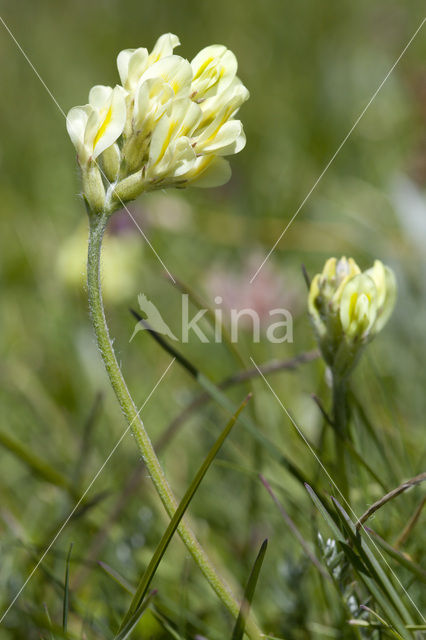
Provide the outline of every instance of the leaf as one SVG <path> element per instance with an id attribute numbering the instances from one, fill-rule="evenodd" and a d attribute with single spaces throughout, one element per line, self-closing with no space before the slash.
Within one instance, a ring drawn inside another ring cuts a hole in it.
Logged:
<path id="1" fill-rule="evenodd" d="M 152 612 L 153 616 L 162 627 L 166 631 L 167 631 L 174 640 L 185 640 L 176 630 L 173 625 L 172 621 L 165 616 L 165 614 L 161 613 L 157 608 L 153 607 Z"/>
<path id="2" fill-rule="evenodd" d="M 55 486 L 65 489 L 73 497 L 79 497 L 75 490 L 67 478 L 23 445 L 8 434 L 0 430 L 0 444 L 12 453 L 26 465 L 32 472 L 43 480 Z"/>
<path id="3" fill-rule="evenodd" d="M 307 491 L 315 505 L 318 509 L 330 528 L 332 532 L 335 539 L 340 542 L 345 542 L 345 539 L 337 525 L 334 518 L 327 509 L 324 504 L 319 498 L 310 485 L 305 482 L 305 487 Z"/>
<path id="4" fill-rule="evenodd" d="M 151 559 L 151 560 L 138 585 L 134 596 L 128 611 L 125 616 L 119 630 L 121 631 L 139 606 L 145 596 L 154 575 L 169 544 L 202 480 L 224 442 L 231 431 L 239 415 L 246 405 L 251 396 L 249 395 L 240 406 L 228 423 L 214 444 L 198 471 L 177 508 Z"/>
<path id="5" fill-rule="evenodd" d="M 344 438 L 344 445 L 350 454 L 359 465 L 363 466 L 366 470 L 377 483 L 381 486 L 384 491 L 388 491 L 388 487 L 382 480 L 374 470 L 368 463 L 365 458 L 362 454 L 358 452 L 352 443 L 348 438 Z"/>
<path id="6" fill-rule="evenodd" d="M 114 579 L 116 583 L 120 585 L 123 589 L 132 595 L 135 593 L 135 589 L 119 572 L 109 565 L 99 560 L 98 564 L 108 575 Z"/>
<path id="7" fill-rule="evenodd" d="M 387 552 L 390 557 L 391 557 L 407 569 L 423 582 L 426 583 L 426 571 L 420 566 L 411 560 L 403 553 L 393 547 L 378 534 L 373 530 L 365 526 L 365 530 L 374 537 L 374 539 L 379 545 L 383 549 Z"/>
<path id="8" fill-rule="evenodd" d="M 258 477 L 259 477 L 262 483 L 272 498 L 287 525 L 303 549 L 306 555 L 312 563 L 326 579 L 330 580 L 330 575 L 323 567 L 316 556 L 311 550 L 309 545 L 295 524 L 278 499 L 272 488 L 265 478 L 260 473 Z"/>
<path id="9" fill-rule="evenodd" d="M 130 618 L 128 622 L 124 626 L 122 630 L 114 637 L 114 640 L 124 640 L 129 637 L 130 634 L 138 623 L 140 619 L 145 612 L 154 596 L 156 595 L 156 591 L 152 591 L 148 596 L 141 604 Z"/>
<path id="10" fill-rule="evenodd" d="M 368 567 L 371 573 L 372 579 L 369 583 L 371 589 L 371 582 L 373 582 L 378 586 L 385 598 L 380 598 L 382 607 L 387 614 L 390 620 L 393 620 L 393 626 L 397 629 L 400 634 L 404 636 L 404 627 L 401 626 L 401 620 L 404 624 L 409 624 L 414 623 L 404 605 L 401 598 L 397 593 L 391 582 L 362 536 L 362 530 L 358 531 L 353 523 L 344 509 L 336 499 L 331 498 L 341 518 L 341 521 L 353 544 L 362 560 Z M 398 614 L 397 619 L 394 615 L 392 609 Z"/>
<path id="11" fill-rule="evenodd" d="M 304 484 L 307 480 L 303 472 L 288 458 L 281 451 L 271 440 L 265 436 L 249 416 L 242 416 L 241 421 L 243 426 L 261 446 L 273 456 L 277 460 L 279 464 L 285 467 L 300 483 Z M 200 385 L 210 396 L 214 400 L 227 411 L 233 413 L 235 410 L 235 406 L 231 399 L 212 382 L 205 376 L 201 373 L 197 373 L 196 380 Z"/>
<path id="12" fill-rule="evenodd" d="M 374 616 L 385 629 L 389 629 L 389 632 L 393 635 L 399 640 L 404 640 L 403 636 L 400 635 L 400 634 L 390 627 L 386 621 L 374 611 L 370 608 L 364 605 L 361 605 L 361 608 L 369 613 Z"/>
<path id="13" fill-rule="evenodd" d="M 52 627 L 52 622 L 47 605 L 48 604 L 44 603 L 44 608 L 49 627 L 48 626 L 49 632 L 50 640 L 55 640 L 53 635 L 51 631 Z"/>
<path id="14" fill-rule="evenodd" d="M 371 578 L 371 574 L 366 565 L 362 561 L 359 556 L 355 553 L 351 546 L 343 542 L 338 543 L 353 566 L 358 572 L 363 574 Z"/>
<path id="15" fill-rule="evenodd" d="M 266 538 L 261 546 L 252 569 L 244 592 L 243 599 L 238 617 L 235 624 L 231 640 L 242 640 L 244 633 L 246 622 L 250 609 L 260 572 L 266 552 L 268 542 Z"/>
<path id="16" fill-rule="evenodd" d="M 64 631 L 67 631 L 68 616 L 69 604 L 69 567 L 70 561 L 73 545 L 71 542 L 67 556 L 66 562 L 65 577 L 64 591 L 63 604 L 63 614 L 62 627 Z"/>

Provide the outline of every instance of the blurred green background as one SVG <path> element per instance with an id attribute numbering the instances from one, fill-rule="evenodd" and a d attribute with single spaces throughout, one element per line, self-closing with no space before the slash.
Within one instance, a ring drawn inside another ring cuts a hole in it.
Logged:
<path id="1" fill-rule="evenodd" d="M 366 269 L 376 257 L 395 268 L 400 295 L 392 321 L 369 349 L 354 377 L 355 393 L 380 434 L 383 449 L 371 447 L 362 427 L 356 433 L 358 448 L 390 488 L 421 471 L 424 460 L 426 237 L 426 39 L 423 27 L 253 284 L 248 283 L 422 20 L 425 4 L 419 1 L 246 1 L 103 0 L 64 2 L 3 2 L 1 15 L 49 89 L 50 96 L 4 27 L 0 25 L 1 86 L 0 117 L 1 288 L 0 541 L 0 605 L 5 610 L 43 551 L 120 436 L 125 427 L 97 353 L 88 317 L 83 271 L 86 224 L 74 151 L 65 129 L 64 112 L 76 104 L 85 104 L 90 86 L 118 82 L 115 60 L 120 49 L 153 45 L 160 34 L 170 31 L 181 37 L 177 53 L 190 59 L 207 43 L 224 43 L 238 55 L 239 75 L 252 94 L 240 113 L 247 136 L 247 147 L 231 161 L 234 176 L 224 188 L 160 193 L 140 199 L 130 208 L 169 270 L 212 305 L 217 294 L 228 304 L 265 310 L 282 305 L 294 314 L 294 341 L 290 344 L 253 343 L 249 331 L 241 332 L 238 348 L 246 362 L 251 354 L 258 363 L 287 358 L 315 348 L 306 313 L 306 289 L 300 269 L 302 262 L 312 276 L 330 255 L 351 255 Z M 259 451 L 249 436 L 237 427 L 200 489 L 190 509 L 200 537 L 220 566 L 226 567 L 237 584 L 243 584 L 260 543 L 266 535 L 271 541 L 255 600 L 258 619 L 274 635 L 289 638 L 346 637 L 338 600 L 322 592 L 315 574 L 256 476 L 260 470 L 273 483 L 284 505 L 307 538 L 312 539 L 312 508 L 304 491 L 285 470 Z M 77 637 L 109 638 L 130 598 L 97 564 L 102 560 L 133 583 L 146 565 L 165 525 L 164 513 L 144 473 L 132 438 L 127 436 L 89 492 L 94 502 L 72 519 L 0 627 L 0 639 L 47 638 L 45 603 L 54 622 L 61 623 L 63 573 L 69 544 L 74 543 L 71 568 L 74 606 L 69 627 Z M 174 331 L 180 327 L 180 294 L 167 279 L 155 255 L 123 214 L 117 214 L 104 278 L 108 319 L 118 355 L 137 404 L 142 404 L 171 359 L 143 332 L 128 343 L 135 325 L 128 308 L 136 306 L 140 291 L 152 299 Z M 155 580 L 162 612 L 170 616 L 182 637 L 230 638 L 230 620 L 177 539 L 171 546 Z M 161 458 L 176 493 L 181 496 L 227 416 L 218 406 L 205 405 L 161 449 Z M 309 394 L 318 393 L 329 404 L 323 364 L 316 362 L 270 377 L 273 388 L 314 443 L 320 439 L 322 419 Z M 255 381 L 254 411 L 263 430 L 298 466 L 328 490 L 327 480 L 264 383 Z M 197 392 L 196 384 L 175 363 L 142 412 L 148 431 L 156 441 Z M 204 345 L 195 339 L 180 348 L 188 358 L 216 382 L 242 368 L 224 345 Z M 420 502 L 419 488 L 380 511 L 372 526 L 392 543 Z M 353 467 L 354 509 L 358 515 L 384 491 L 364 473 Z M 422 590 L 396 566 L 397 574 L 421 609 Z M 422 538 L 413 534 L 405 551 L 422 563 Z M 170 637 L 152 617 L 152 638 Z M 322 459 L 327 464 L 332 453 L 326 432 Z M 230 396 L 241 401 L 247 389 L 239 387 Z M 46 477 L 47 465 L 62 477 Z"/>

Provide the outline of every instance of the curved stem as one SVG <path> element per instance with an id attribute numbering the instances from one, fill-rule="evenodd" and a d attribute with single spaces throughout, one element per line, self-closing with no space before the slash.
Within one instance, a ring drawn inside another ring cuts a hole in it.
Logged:
<path id="1" fill-rule="evenodd" d="M 90 313 L 98 344 L 110 381 L 122 410 L 130 426 L 147 468 L 160 498 L 169 516 L 173 515 L 178 505 L 166 478 L 124 379 L 113 349 L 105 316 L 101 289 L 100 264 L 102 241 L 109 217 L 105 214 L 100 216 L 89 215 L 90 227 L 87 272 L 87 278 Z M 229 588 L 219 575 L 186 522 L 182 521 L 178 528 L 178 532 L 186 547 L 210 584 L 228 610 L 237 618 L 239 612 L 239 605 Z M 250 638 L 257 640 L 261 634 L 253 621 L 248 621 L 247 632 Z"/>

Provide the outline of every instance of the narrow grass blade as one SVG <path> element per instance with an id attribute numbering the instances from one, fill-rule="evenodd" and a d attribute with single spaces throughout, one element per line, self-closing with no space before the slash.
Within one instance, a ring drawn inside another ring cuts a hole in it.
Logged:
<path id="1" fill-rule="evenodd" d="M 88 458 L 92 449 L 91 445 L 93 432 L 96 426 L 102 411 L 103 399 L 103 394 L 99 391 L 95 396 L 95 397 L 88 416 L 84 424 L 82 438 L 81 436 L 80 448 L 73 474 L 73 484 L 79 486 L 82 480 Z"/>
<path id="2" fill-rule="evenodd" d="M 121 630 L 140 605 L 148 589 L 154 575 L 167 548 L 183 516 L 206 473 L 227 437 L 231 431 L 239 415 L 246 405 L 250 397 L 250 394 L 240 406 L 237 411 L 232 417 L 214 444 L 198 471 L 176 510 L 152 557 L 150 562 L 137 587 L 135 594 L 128 611 L 123 620 L 120 630 Z"/>
<path id="3" fill-rule="evenodd" d="M 49 632 L 49 640 L 55 640 L 53 635 L 51 631 L 52 627 L 52 622 L 48 608 L 46 603 L 43 604 L 44 608 L 49 627 L 48 626 Z"/>
<path id="4" fill-rule="evenodd" d="M 388 455 L 388 446 L 383 437 L 379 435 L 380 431 L 376 429 L 368 417 L 363 404 L 352 391 L 349 394 L 349 399 L 352 405 L 354 406 L 360 420 L 366 429 L 367 432 L 374 442 L 378 452 L 385 463 L 385 467 L 392 475 L 393 479 L 397 479 L 397 475 L 395 472 L 396 465 L 391 462 Z"/>
<path id="5" fill-rule="evenodd" d="M 411 534 L 419 520 L 421 514 L 424 507 L 426 503 L 426 496 L 424 496 L 418 505 L 418 506 L 401 533 L 395 541 L 394 545 L 395 549 L 399 549 L 407 540 Z"/>
<path id="6" fill-rule="evenodd" d="M 416 625 L 407 625 L 406 629 L 415 631 L 417 630 L 422 631 L 426 631 L 426 624 L 420 624 Z"/>
<path id="7" fill-rule="evenodd" d="M 111 495 L 111 490 L 103 490 L 90 498 L 83 500 L 80 506 L 73 514 L 71 519 L 74 521 L 86 515 L 92 509 L 99 505 L 100 503 Z"/>
<path id="8" fill-rule="evenodd" d="M 244 427 L 252 436 L 270 455 L 276 459 L 278 463 L 286 468 L 302 485 L 308 480 L 302 471 L 286 456 L 282 452 L 274 443 L 265 436 L 249 416 L 243 416 L 241 422 Z M 200 385 L 210 396 L 214 400 L 223 408 L 227 411 L 231 413 L 235 411 L 235 406 L 231 399 L 203 374 L 199 373 L 196 379 Z"/>
<path id="9" fill-rule="evenodd" d="M 43 480 L 51 484 L 64 489 L 73 497 L 76 497 L 76 492 L 67 478 L 40 458 L 27 448 L 8 434 L 0 430 L 0 444 L 12 453 L 34 473 Z"/>
<path id="10" fill-rule="evenodd" d="M 136 590 L 121 574 L 109 565 L 101 561 L 98 562 L 98 563 L 105 573 L 111 577 L 114 581 L 130 594 L 134 595 Z"/>
<path id="11" fill-rule="evenodd" d="M 159 611 L 153 606 L 152 612 L 153 616 L 165 631 L 175 640 L 185 640 L 177 631 L 174 627 L 172 621 L 167 618 L 164 614 Z"/>
<path id="12" fill-rule="evenodd" d="M 311 486 L 306 483 L 305 487 L 309 495 L 330 528 L 333 534 L 333 536 L 337 541 L 344 542 L 345 539 L 337 525 L 334 518 L 327 509 L 324 504 L 320 499 Z"/>
<path id="13" fill-rule="evenodd" d="M 149 594 L 137 609 L 134 614 L 130 617 L 129 621 L 125 624 L 122 630 L 115 636 L 114 640 L 125 640 L 129 637 L 131 632 L 132 632 L 142 616 L 145 612 L 154 596 L 156 595 L 156 591 L 154 591 Z"/>
<path id="14" fill-rule="evenodd" d="M 403 553 L 393 547 L 376 532 L 368 527 L 365 528 L 367 532 L 374 537 L 374 539 L 387 554 L 403 566 L 424 583 L 426 583 L 426 571 L 420 566 L 411 560 Z"/>
<path id="15" fill-rule="evenodd" d="M 318 570 L 322 574 L 325 579 L 330 580 L 330 576 L 325 570 L 317 558 L 312 552 L 308 543 L 302 535 L 296 525 L 283 506 L 267 481 L 260 473 L 259 478 L 271 497 L 287 525 L 303 549 L 305 553 L 312 563 Z"/>
<path id="16" fill-rule="evenodd" d="M 69 569 L 70 561 L 73 545 L 71 542 L 67 556 L 66 562 L 65 577 L 64 591 L 63 604 L 63 612 L 62 627 L 64 631 L 67 631 L 68 620 L 69 600 Z"/>
<path id="17" fill-rule="evenodd" d="M 402 636 L 388 625 L 388 623 L 380 616 L 374 611 L 370 608 L 364 605 L 360 605 L 362 609 L 368 612 L 378 620 L 380 624 L 399 640 L 404 640 L 403 636 Z"/>
<path id="18" fill-rule="evenodd" d="M 384 491 L 388 492 L 388 487 L 369 464 L 366 460 L 363 455 L 358 452 L 352 443 L 348 438 L 344 438 L 344 445 L 349 453 L 359 465 L 363 466 L 366 470 L 377 483 L 381 486 Z"/>
<path id="19" fill-rule="evenodd" d="M 266 552 L 268 542 L 266 538 L 261 546 L 252 569 L 244 592 L 243 599 L 238 617 L 236 621 L 232 635 L 231 640 L 242 640 L 244 633 L 246 623 L 249 613 L 260 572 Z"/>
<path id="20" fill-rule="evenodd" d="M 385 595 L 388 602 L 387 610 L 391 604 L 404 624 L 410 624 L 414 623 L 401 598 L 396 591 L 389 578 L 384 571 L 364 539 L 362 530 L 357 530 L 355 525 L 351 520 L 345 510 L 335 498 L 331 498 L 334 504 L 341 517 L 341 521 L 354 547 L 363 561 L 369 569 L 376 583 Z"/>

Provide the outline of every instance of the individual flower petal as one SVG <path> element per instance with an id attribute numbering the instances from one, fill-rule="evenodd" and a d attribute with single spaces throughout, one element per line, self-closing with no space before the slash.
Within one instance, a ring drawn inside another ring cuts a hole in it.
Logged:
<path id="1" fill-rule="evenodd" d="M 372 268 L 368 269 L 365 273 L 371 277 L 376 284 L 377 292 L 377 318 L 374 329 L 377 333 L 385 326 L 394 308 L 396 300 L 397 288 L 395 276 L 392 270 L 377 259 Z"/>
<path id="2" fill-rule="evenodd" d="M 323 328 L 323 322 L 321 304 L 321 274 L 316 274 L 312 280 L 309 290 L 308 299 L 308 308 L 309 314 L 314 321 L 315 326 L 318 322 L 318 327 Z"/>
<path id="3" fill-rule="evenodd" d="M 192 91 L 196 100 L 204 99 L 222 92 L 232 81 L 235 77 L 238 65 L 235 55 L 223 45 L 211 45 L 201 50 L 194 58 L 191 63 L 193 71 Z"/>
<path id="4" fill-rule="evenodd" d="M 201 124 L 203 126 L 210 123 L 214 118 L 220 112 L 225 108 L 227 109 L 227 115 L 228 119 L 232 118 L 238 111 L 241 106 L 249 97 L 249 92 L 240 79 L 235 78 L 224 91 L 206 99 L 201 101 L 200 104 L 203 114 L 203 120 Z"/>
<path id="5" fill-rule="evenodd" d="M 378 260 L 375 260 L 373 267 L 372 267 L 364 272 L 372 278 L 376 285 L 378 297 L 377 298 L 378 306 L 381 307 L 384 303 L 386 296 L 386 277 L 385 268 L 382 262 Z"/>
<path id="6" fill-rule="evenodd" d="M 66 118 L 66 125 L 69 136 L 76 149 L 80 162 L 85 162 L 87 158 L 85 158 L 84 138 L 88 119 L 93 109 L 89 104 L 84 106 L 77 106 L 70 109 Z"/>
<path id="7" fill-rule="evenodd" d="M 122 85 L 127 89 L 130 90 L 134 89 L 137 85 L 148 64 L 148 53 L 147 49 L 142 47 L 137 49 L 128 49 L 120 52 L 117 57 L 117 65 Z"/>
<path id="8" fill-rule="evenodd" d="M 162 186 L 169 184 L 173 184 L 179 176 L 188 172 L 196 161 L 196 156 L 191 144 L 190 138 L 185 137 L 179 137 L 176 141 L 168 145 L 165 152 L 161 157 L 159 161 L 154 164 L 150 165 L 147 171 L 147 178 L 151 180 L 158 181 L 162 180 Z"/>
<path id="9" fill-rule="evenodd" d="M 376 320 L 377 306 L 377 288 L 372 278 L 364 273 L 362 273 L 353 277 L 345 284 L 340 301 L 340 319 L 343 330 L 350 338 L 360 338 L 365 337 L 368 332 L 373 326 Z"/>
<path id="10" fill-rule="evenodd" d="M 151 78 L 146 80 L 140 85 L 135 103 L 133 120 L 135 128 L 141 129 L 146 121 L 153 121 L 158 120 L 163 114 L 166 109 L 171 105 L 171 101 L 174 96 L 173 90 L 167 82 L 160 78 Z"/>
<path id="11" fill-rule="evenodd" d="M 357 264 L 352 258 L 346 259 L 346 257 L 341 257 L 335 264 L 335 272 L 333 285 L 335 289 L 330 302 L 332 308 L 336 309 L 340 303 L 341 296 L 344 288 L 347 282 L 356 275 L 360 274 L 361 270 Z"/>
<path id="12" fill-rule="evenodd" d="M 153 132 L 150 146 L 149 159 L 149 164 L 154 165 L 161 159 L 167 150 L 167 146 L 173 142 L 179 136 L 190 136 L 197 125 L 201 117 L 200 107 L 190 100 L 176 100 L 173 104 L 170 114 L 164 114 L 157 124 Z"/>
<path id="13" fill-rule="evenodd" d="M 96 85 L 92 87 L 89 93 L 89 104 L 97 110 L 101 110 L 105 108 L 107 104 L 109 104 L 111 100 L 113 91 L 112 87 L 108 86 L 100 85 Z"/>
<path id="14" fill-rule="evenodd" d="M 170 85 L 174 93 L 177 98 L 188 97 L 189 95 L 192 77 L 192 68 L 188 61 L 176 55 L 170 55 L 159 60 L 147 68 L 140 80 L 141 83 L 151 78 L 161 78 Z"/>
<path id="15" fill-rule="evenodd" d="M 172 157 L 170 158 L 169 167 L 170 172 L 173 177 L 178 177 L 187 172 L 191 169 L 196 159 L 195 153 L 192 147 L 190 139 L 186 137 L 181 137 L 177 139 L 173 149 Z"/>
<path id="16" fill-rule="evenodd" d="M 237 153 L 245 147 L 246 139 L 241 121 L 237 120 L 231 120 L 223 124 L 214 122 L 204 130 L 196 140 L 195 147 L 198 154 L 206 154 L 213 153 L 219 155 L 228 155 Z"/>
<path id="17" fill-rule="evenodd" d="M 151 64 L 155 62 L 164 57 L 172 55 L 174 48 L 180 45 L 179 38 L 175 35 L 171 33 L 166 33 L 159 37 L 149 57 L 149 63 Z"/>
<path id="18" fill-rule="evenodd" d="M 126 117 L 125 90 L 118 85 L 113 89 L 107 86 L 97 85 L 91 89 L 89 96 L 89 104 L 82 107 L 75 107 L 69 111 L 67 118 L 67 129 L 73 143 L 77 150 L 79 163 L 84 166 L 91 160 L 96 158 L 106 149 L 113 144 L 122 133 Z"/>
<path id="19" fill-rule="evenodd" d="M 218 187 L 228 182 L 232 174 L 230 163 L 222 157 L 209 155 L 197 158 L 193 166 L 188 173 L 182 176 L 192 186 L 203 188 Z"/>
<path id="20" fill-rule="evenodd" d="M 97 130 L 93 142 L 93 158 L 96 159 L 102 152 L 116 141 L 123 131 L 126 119 L 126 103 L 125 99 L 126 93 L 123 88 L 118 85 L 112 90 L 108 91 L 103 91 L 103 89 L 111 89 L 108 87 L 94 87 L 90 94 L 89 100 L 91 100 L 92 105 L 97 107 L 99 115 L 99 121 Z M 103 104 L 101 101 L 102 97 L 106 100 Z"/>

